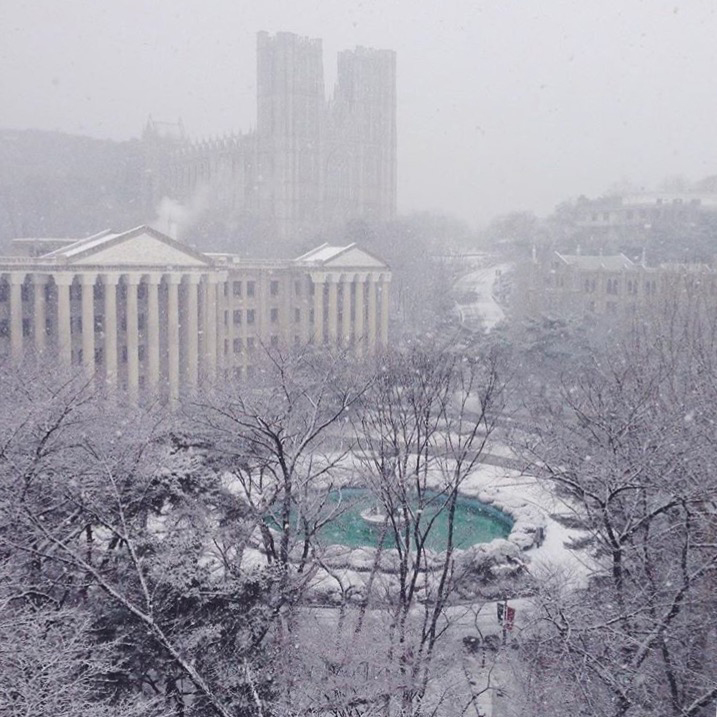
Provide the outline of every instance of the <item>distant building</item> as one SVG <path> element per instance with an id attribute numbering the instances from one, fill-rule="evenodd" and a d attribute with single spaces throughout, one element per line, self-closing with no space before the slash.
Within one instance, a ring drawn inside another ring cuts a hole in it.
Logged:
<path id="1" fill-rule="evenodd" d="M 198 193 L 208 194 L 215 209 L 222 208 L 237 216 L 250 217 L 267 227 L 268 233 L 280 239 L 308 236 L 323 228 L 340 225 L 351 219 L 387 221 L 395 216 L 397 196 L 396 59 L 394 51 L 360 48 L 339 52 L 337 82 L 331 99 L 326 102 L 321 41 L 283 32 L 272 35 L 260 31 L 257 41 L 257 119 L 255 131 L 203 142 L 188 142 L 181 125 L 165 125 L 150 120 L 143 135 L 147 161 L 145 181 L 148 201 L 155 205 L 164 195 L 185 203 Z"/>
<path id="2" fill-rule="evenodd" d="M 388 343 L 388 306 L 391 271 L 384 262 L 353 244 L 342 247 L 323 245 L 291 262 L 275 263 L 246 261 L 234 255 L 200 253 L 149 227 L 142 226 L 124 233 L 103 232 L 84 239 L 25 239 L 14 242 L 17 256 L 0 258 L 0 354 L 19 362 L 30 351 L 41 359 L 84 368 L 88 376 L 125 391 L 135 400 L 140 396 L 159 396 L 171 401 L 205 381 L 210 382 L 232 375 L 251 376 L 262 347 L 279 348 L 312 342 L 318 345 L 344 346 L 356 352 L 370 352 Z"/>
<path id="3" fill-rule="evenodd" d="M 518 314 L 533 316 L 544 314 L 568 316 L 639 315 L 649 308 L 663 306 L 675 301 L 698 300 L 717 308 L 717 270 L 705 264 L 663 264 L 657 267 L 648 267 L 632 261 L 624 255 L 596 256 L 571 255 L 554 252 L 544 261 L 525 264 L 516 288 L 516 308 Z"/>
<path id="4" fill-rule="evenodd" d="M 577 212 L 576 226 L 595 229 L 634 228 L 649 228 L 654 224 L 669 221 L 677 224 L 688 223 L 701 215 L 708 213 L 717 213 L 717 194 L 704 192 L 646 192 L 642 193 L 630 193 L 591 200 L 586 199 L 578 200 L 576 206 Z"/>

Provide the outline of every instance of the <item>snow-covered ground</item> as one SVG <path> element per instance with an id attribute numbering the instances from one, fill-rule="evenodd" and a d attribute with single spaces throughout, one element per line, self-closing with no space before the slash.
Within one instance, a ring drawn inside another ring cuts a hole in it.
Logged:
<path id="1" fill-rule="evenodd" d="M 455 285 L 455 290 L 459 297 L 471 293 L 475 293 L 475 300 L 470 303 L 459 303 L 458 307 L 461 323 L 470 329 L 489 331 L 498 323 L 504 319 L 504 311 L 494 297 L 495 284 L 499 277 L 506 273 L 512 268 L 512 264 L 502 263 L 478 269 L 460 278 Z"/>

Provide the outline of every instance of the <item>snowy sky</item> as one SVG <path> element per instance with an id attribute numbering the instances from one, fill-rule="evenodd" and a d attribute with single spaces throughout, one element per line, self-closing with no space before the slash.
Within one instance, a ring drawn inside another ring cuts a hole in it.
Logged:
<path id="1" fill-rule="evenodd" d="M 547 214 L 559 200 L 584 193 L 593 197 L 619 181 L 649 186 L 672 174 L 694 179 L 717 172 L 716 116 L 717 1 L 703 0 L 353 0 L 0 0 L 0 127 L 54 129 L 97 137 L 123 139 L 138 136 L 149 114 L 159 120 L 183 119 L 188 134 L 197 137 L 250 129 L 255 117 L 255 38 L 257 30 L 290 31 L 323 39 L 328 90 L 334 80 L 336 51 L 358 45 L 395 49 L 398 55 L 399 139 L 399 208 L 404 211 L 427 209 L 453 213 L 476 225 L 506 211 L 528 209 Z"/>

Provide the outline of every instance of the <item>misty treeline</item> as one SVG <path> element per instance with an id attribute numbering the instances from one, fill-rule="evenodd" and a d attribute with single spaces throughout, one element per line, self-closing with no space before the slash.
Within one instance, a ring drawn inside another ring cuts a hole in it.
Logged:
<path id="1" fill-rule="evenodd" d="M 626 326 L 588 327 L 556 321 L 546 322 L 523 333 L 525 361 L 539 346 L 539 360 L 526 360 L 530 380 L 522 381 L 523 411 L 531 430 L 515 431 L 513 444 L 528 472 L 544 481 L 564 501 L 560 519 L 579 532 L 571 548 L 580 550 L 590 577 L 584 582 L 559 567 L 535 575 L 532 623 L 524 629 L 514 661 L 512 702 L 516 715 L 615 717 L 713 716 L 717 699 L 717 497 L 717 318 L 711 308 L 682 300 Z"/>
<path id="2" fill-rule="evenodd" d="M 474 700 L 466 680 L 454 687 L 444 681 L 455 658 L 441 644 L 450 623 L 446 606 L 470 566 L 454 562 L 453 517 L 461 485 L 479 462 L 503 406 L 505 385 L 498 358 L 493 353 L 471 358 L 444 351 L 415 347 L 362 363 L 313 351 L 270 352 L 251 384 L 228 384 L 186 400 L 177 411 L 119 406 L 80 375 L 59 379 L 31 369 L 3 371 L 0 437 L 0 713 L 49 715 L 398 715 L 461 712 Z M 363 587 L 332 562 L 321 527 L 340 516 L 341 508 L 328 494 L 346 484 L 370 486 L 389 517 L 385 546 L 396 546 L 391 557 L 376 549 Z M 447 514 L 449 526 L 443 552 L 427 550 L 437 512 Z"/>

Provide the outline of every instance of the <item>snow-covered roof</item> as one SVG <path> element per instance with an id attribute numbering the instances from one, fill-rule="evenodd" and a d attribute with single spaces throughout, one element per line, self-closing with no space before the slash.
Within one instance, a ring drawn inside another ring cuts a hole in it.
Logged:
<path id="1" fill-rule="evenodd" d="M 637 265 L 622 253 L 615 255 L 604 256 L 586 255 L 567 255 L 556 252 L 556 254 L 566 265 L 575 267 L 582 270 L 598 270 L 619 271 L 627 269 L 635 268 Z"/>
<path id="2" fill-rule="evenodd" d="M 353 244 L 343 247 L 329 245 L 327 242 L 317 247 L 302 255 L 295 260 L 296 263 L 323 263 L 333 258 L 345 250 L 354 245 Z"/>
<path id="3" fill-rule="evenodd" d="M 105 230 L 89 237 L 77 239 L 70 244 L 54 250 L 43 256 L 46 257 L 63 257 L 70 258 L 84 251 L 101 246 L 119 236 L 119 234 L 111 232 L 111 230 Z"/>
<path id="4" fill-rule="evenodd" d="M 378 269 L 389 269 L 386 263 L 366 250 L 360 248 L 354 243 L 344 246 L 335 246 L 324 243 L 294 260 L 295 264 L 336 268 L 347 267 Z"/>

